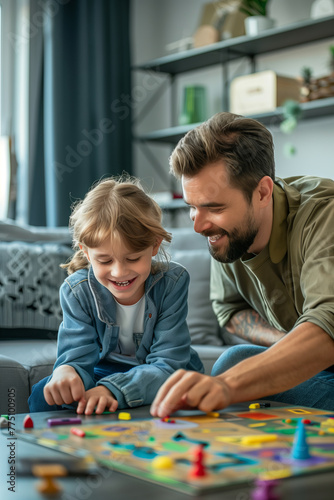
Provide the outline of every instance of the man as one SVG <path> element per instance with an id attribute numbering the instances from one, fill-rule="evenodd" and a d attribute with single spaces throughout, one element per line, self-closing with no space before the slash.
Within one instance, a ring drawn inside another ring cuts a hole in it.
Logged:
<path id="1" fill-rule="evenodd" d="M 333 228 L 334 206 L 334 184 L 332 180 L 309 177 L 275 179 L 273 143 L 271 134 L 263 125 L 254 120 L 224 112 L 218 114 L 186 135 L 178 144 L 171 157 L 171 172 L 181 180 L 185 203 L 189 205 L 195 231 L 206 237 L 212 258 L 211 279 L 211 298 L 219 323 L 232 333 L 252 343 L 230 347 L 215 363 L 211 376 L 180 370 L 174 373 L 160 389 L 152 405 L 151 415 L 163 417 L 180 408 L 196 407 L 203 411 L 223 408 L 234 403 L 268 397 L 287 403 L 312 406 L 334 410 L 334 373 L 329 370 L 334 363 L 334 233 Z"/>

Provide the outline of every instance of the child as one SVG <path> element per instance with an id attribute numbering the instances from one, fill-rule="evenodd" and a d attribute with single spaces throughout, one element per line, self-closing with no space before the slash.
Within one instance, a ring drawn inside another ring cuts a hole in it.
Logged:
<path id="1" fill-rule="evenodd" d="M 171 235 L 161 226 L 161 209 L 144 191 L 137 180 L 108 178 L 96 185 L 74 208 L 70 221 L 76 252 L 66 267 L 69 275 L 60 288 L 60 300 L 63 312 L 63 320 L 59 328 L 57 358 L 52 375 L 35 384 L 29 399 L 30 412 L 62 409 L 62 405 L 72 405 L 77 403 L 77 413 L 92 414 L 94 410 L 99 414 L 105 411 L 150 404 L 159 388 L 176 369 L 183 368 L 203 372 L 203 366 L 197 355 L 190 346 L 190 336 L 186 322 L 189 273 L 180 265 L 168 261 L 161 247 L 163 240 L 171 242 Z M 164 257 L 162 261 L 154 259 L 159 253 Z"/>

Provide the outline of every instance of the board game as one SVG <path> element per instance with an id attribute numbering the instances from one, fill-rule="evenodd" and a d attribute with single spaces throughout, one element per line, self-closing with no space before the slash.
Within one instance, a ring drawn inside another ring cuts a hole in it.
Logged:
<path id="1" fill-rule="evenodd" d="M 110 415 L 102 422 L 79 425 L 80 435 L 72 434 L 70 426 L 53 427 L 44 429 L 28 429 L 18 432 L 18 437 L 80 457 L 87 455 L 98 463 L 125 473 L 188 493 L 198 493 L 218 488 L 222 489 L 251 482 L 260 477 L 267 479 L 285 478 L 334 469 L 334 416 L 331 412 L 303 407 L 286 406 L 264 407 L 249 409 L 247 405 L 244 410 L 234 411 L 227 410 L 206 414 L 195 412 L 182 416 L 175 416 L 165 419 L 156 418 L 119 420 L 117 413 Z M 305 442 L 298 443 L 297 429 L 301 429 L 301 420 Z M 304 447 L 300 456 L 293 452 L 295 446 Z M 194 469 L 200 460 L 201 474 L 193 474 Z"/>

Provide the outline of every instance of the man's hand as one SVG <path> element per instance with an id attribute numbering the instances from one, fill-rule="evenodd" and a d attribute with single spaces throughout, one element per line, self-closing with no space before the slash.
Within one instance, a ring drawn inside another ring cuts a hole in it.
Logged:
<path id="1" fill-rule="evenodd" d="M 50 405 L 55 405 L 70 404 L 81 399 L 84 395 L 85 391 L 82 380 L 74 368 L 68 365 L 60 365 L 53 373 L 51 380 L 44 386 L 44 395 L 46 402 Z"/>
<path id="2" fill-rule="evenodd" d="M 224 408 L 229 405 L 231 399 L 228 386 L 221 380 L 217 377 L 213 377 L 205 375 L 192 371 L 178 370 L 164 383 L 158 392 L 153 402 L 150 410 L 152 415 L 162 418 L 180 409 L 198 408 L 200 410 L 206 412 Z"/>
<path id="3" fill-rule="evenodd" d="M 79 401 L 77 409 L 77 413 L 80 414 L 85 413 L 87 416 L 93 413 L 95 408 L 95 414 L 100 414 L 106 411 L 116 411 L 118 405 L 117 401 L 107 387 L 100 385 L 85 392 L 84 397 Z"/>

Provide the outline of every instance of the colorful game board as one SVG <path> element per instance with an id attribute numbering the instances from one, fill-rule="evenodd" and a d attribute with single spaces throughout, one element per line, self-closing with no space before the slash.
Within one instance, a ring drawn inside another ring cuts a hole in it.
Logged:
<path id="1" fill-rule="evenodd" d="M 55 427 L 44 429 L 29 429 L 19 432 L 18 437 L 77 456 L 82 457 L 87 454 L 101 464 L 134 476 L 190 493 L 197 493 L 215 488 L 224 488 L 251 482 L 260 476 L 268 479 L 282 478 L 334 469 L 334 415 L 327 411 L 291 406 L 263 408 L 249 410 L 247 405 L 244 410 L 230 412 L 225 410 L 215 414 L 193 414 L 188 416 L 174 417 L 167 422 L 157 418 L 122 421 L 117 419 L 117 414 L 111 415 L 101 424 L 80 425 L 80 429 L 85 432 L 85 437 L 80 437 L 71 433 L 69 426 Z M 293 458 L 293 448 L 296 444 L 296 429 L 300 418 L 304 421 L 303 428 L 306 433 L 308 458 L 297 459 Z M 193 477 L 194 462 L 199 459 L 194 450 L 201 448 L 204 453 L 203 461 L 205 476 Z M 158 457 L 168 457 L 165 468 L 156 468 L 159 463 Z"/>

